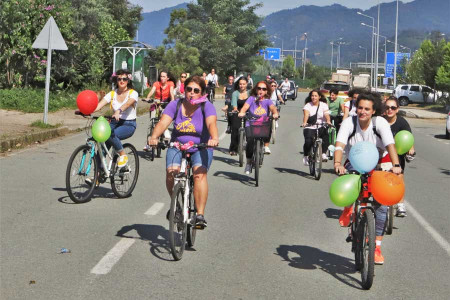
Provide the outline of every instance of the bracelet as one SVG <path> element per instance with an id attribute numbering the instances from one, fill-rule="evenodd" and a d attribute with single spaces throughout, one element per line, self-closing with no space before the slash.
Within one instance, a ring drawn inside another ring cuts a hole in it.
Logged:
<path id="1" fill-rule="evenodd" d="M 122 109 L 120 108 L 118 109 L 119 113 L 123 113 Z"/>
<path id="2" fill-rule="evenodd" d="M 335 151 L 339 151 L 337 150 L 343 151 L 343 148 L 339 146 L 337 147 L 335 147 Z"/>
<path id="3" fill-rule="evenodd" d="M 341 162 L 334 162 L 334 164 L 341 164 Z"/>

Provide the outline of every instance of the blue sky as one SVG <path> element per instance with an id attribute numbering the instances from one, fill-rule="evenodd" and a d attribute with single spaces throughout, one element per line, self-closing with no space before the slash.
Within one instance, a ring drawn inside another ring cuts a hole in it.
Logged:
<path id="1" fill-rule="evenodd" d="M 280 10 L 294 8 L 304 5 L 312 5 L 323 6 L 332 5 L 334 2 L 350 8 L 354 8 L 367 9 L 378 4 L 378 0 L 251 0 L 251 3 L 263 2 L 264 6 L 257 12 L 262 15 L 266 15 Z M 171 7 L 184 2 L 190 2 L 190 0 L 167 0 L 163 1 L 151 0 L 129 0 L 131 3 L 140 5 L 144 8 L 144 12 L 148 12 L 162 9 L 167 7 Z M 395 0 L 382 0 L 380 2 L 392 2 Z M 403 0 L 404 4 L 413 0 Z"/>

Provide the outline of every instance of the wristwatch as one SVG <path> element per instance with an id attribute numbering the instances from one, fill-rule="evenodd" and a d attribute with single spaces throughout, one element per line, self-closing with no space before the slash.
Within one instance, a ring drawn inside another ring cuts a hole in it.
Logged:
<path id="1" fill-rule="evenodd" d="M 401 167 L 401 165 L 399 164 L 394 164 L 394 167 Z"/>

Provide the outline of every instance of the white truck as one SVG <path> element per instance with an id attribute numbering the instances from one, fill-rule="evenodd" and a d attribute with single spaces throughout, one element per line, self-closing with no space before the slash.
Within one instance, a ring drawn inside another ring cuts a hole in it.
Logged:
<path id="1" fill-rule="evenodd" d="M 351 70 L 347 69 L 337 69 L 335 73 L 332 73 L 331 81 L 334 82 L 343 82 L 348 84 L 351 85 L 352 81 L 352 77 Z"/>
<path id="2" fill-rule="evenodd" d="M 357 88 L 370 90 L 370 74 L 361 74 L 353 76 L 353 82 L 352 84 L 353 88 Z"/>

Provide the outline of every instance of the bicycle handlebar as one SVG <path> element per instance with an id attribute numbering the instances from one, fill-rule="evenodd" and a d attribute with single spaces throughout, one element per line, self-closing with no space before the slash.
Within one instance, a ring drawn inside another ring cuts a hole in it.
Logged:
<path id="1" fill-rule="evenodd" d="M 99 118 L 101 116 L 98 116 L 86 115 L 82 113 L 79 111 L 75 111 L 74 115 L 79 115 L 85 118 L 93 119 L 95 120 Z M 115 119 L 111 116 L 103 116 L 105 119 L 110 120 Z"/>

